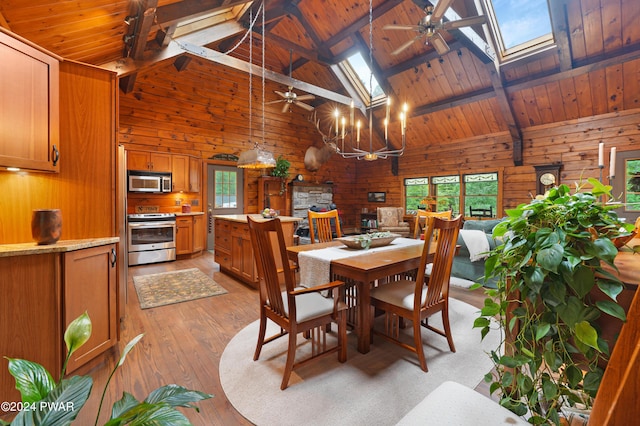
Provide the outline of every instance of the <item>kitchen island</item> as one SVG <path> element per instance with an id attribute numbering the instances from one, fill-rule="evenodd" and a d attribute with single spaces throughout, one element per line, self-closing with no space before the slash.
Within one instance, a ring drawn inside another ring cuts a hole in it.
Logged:
<path id="1" fill-rule="evenodd" d="M 220 266 L 221 271 L 230 275 L 254 288 L 258 289 L 258 277 L 248 226 L 247 215 L 215 215 L 214 220 L 214 248 L 215 260 Z M 280 216 L 286 245 L 290 246 L 294 244 L 294 234 L 297 223 L 303 218 L 286 216 Z M 263 218 L 260 214 L 250 214 L 251 218 L 257 220 L 272 220 Z"/>
<path id="2" fill-rule="evenodd" d="M 87 312 L 92 322 L 92 333 L 90 339 L 73 354 L 66 368 L 69 373 L 94 360 L 99 361 L 101 355 L 115 344 L 118 338 L 116 252 L 117 237 L 62 240 L 50 245 L 37 245 L 33 243 L 0 244 L 0 290 L 2 294 L 0 301 L 0 356 L 25 359 L 36 362 L 44 366 L 57 381 L 66 352 L 63 335 L 68 324 L 83 312 Z M 0 393 L 5 401 L 20 401 L 20 395 L 15 388 L 15 382 L 7 369 L 7 360 L 0 358 Z"/>

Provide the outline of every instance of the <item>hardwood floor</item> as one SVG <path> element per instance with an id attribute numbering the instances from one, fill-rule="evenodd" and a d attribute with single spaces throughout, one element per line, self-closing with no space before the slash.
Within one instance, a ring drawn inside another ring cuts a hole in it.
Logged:
<path id="1" fill-rule="evenodd" d="M 94 380 L 92 395 L 74 424 L 94 424 L 101 394 L 109 374 L 118 361 L 120 352 L 130 340 L 140 333 L 144 333 L 144 337 L 128 355 L 125 362 L 114 375 L 107 391 L 98 424 L 104 424 L 107 420 L 113 403 L 121 398 L 125 390 L 141 401 L 153 390 L 162 385 L 174 383 L 193 389 L 213 394 L 213 398 L 199 403 L 200 414 L 190 408 L 182 410 L 194 425 L 251 425 L 233 407 L 226 398 L 220 384 L 218 369 L 220 358 L 226 345 L 236 333 L 250 323 L 258 319 L 258 295 L 257 291 L 220 272 L 210 252 L 194 259 L 149 265 L 142 265 L 129 268 L 128 287 L 128 299 L 126 305 L 126 317 L 122 325 L 120 343 L 97 365 L 79 370 L 77 374 L 90 374 Z M 210 276 L 227 290 L 227 294 L 141 311 L 133 284 L 133 276 L 184 269 L 196 267 Z M 481 290 L 472 292 L 468 290 L 452 287 L 450 296 L 479 307 L 483 306 L 484 295 Z"/>

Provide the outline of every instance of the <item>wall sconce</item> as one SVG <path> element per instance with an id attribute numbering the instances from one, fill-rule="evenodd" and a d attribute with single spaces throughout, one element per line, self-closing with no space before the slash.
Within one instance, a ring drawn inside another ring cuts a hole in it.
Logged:
<path id="1" fill-rule="evenodd" d="M 135 36 L 136 35 L 131 34 L 127 34 L 123 36 L 123 42 L 127 45 L 128 45 L 134 40 Z"/>

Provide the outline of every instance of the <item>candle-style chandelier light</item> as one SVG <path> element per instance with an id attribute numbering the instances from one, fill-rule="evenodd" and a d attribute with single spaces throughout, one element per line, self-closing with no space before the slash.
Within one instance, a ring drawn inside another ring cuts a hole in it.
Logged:
<path id="1" fill-rule="evenodd" d="M 406 138 L 408 106 L 405 102 L 399 115 L 399 120 L 401 135 L 401 145 L 397 148 L 391 146 L 389 142 L 389 128 L 391 124 L 391 100 L 388 94 L 385 105 L 384 134 L 384 147 L 374 150 L 373 141 L 373 42 L 373 11 L 372 0 L 369 0 L 369 104 L 366 110 L 368 114 L 369 139 L 368 143 L 362 141 L 360 136 L 362 128 L 361 120 L 355 120 L 354 113 L 354 102 L 351 102 L 348 118 L 336 108 L 333 113 L 332 123 L 328 134 L 323 133 L 320 129 L 320 121 L 313 116 L 316 127 L 322 136 L 325 144 L 330 146 L 340 155 L 344 158 L 353 158 L 370 161 L 387 158 L 391 156 L 402 156 L 406 146 Z"/>

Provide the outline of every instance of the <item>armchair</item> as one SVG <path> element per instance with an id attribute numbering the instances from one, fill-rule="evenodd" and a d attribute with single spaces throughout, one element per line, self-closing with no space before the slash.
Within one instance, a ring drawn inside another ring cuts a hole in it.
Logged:
<path id="1" fill-rule="evenodd" d="M 379 207 L 377 211 L 378 231 L 386 231 L 398 234 L 404 237 L 411 237 L 411 228 L 409 223 L 403 221 L 404 208 L 400 207 Z"/>

